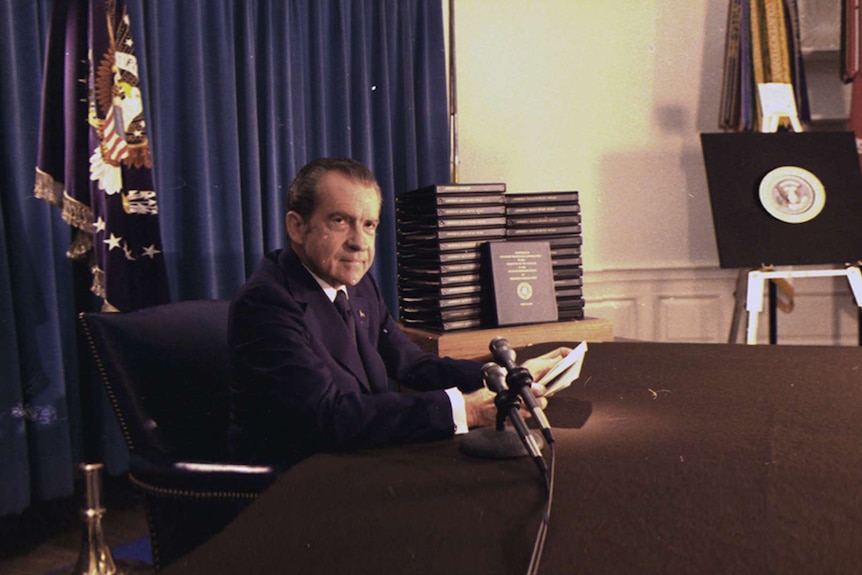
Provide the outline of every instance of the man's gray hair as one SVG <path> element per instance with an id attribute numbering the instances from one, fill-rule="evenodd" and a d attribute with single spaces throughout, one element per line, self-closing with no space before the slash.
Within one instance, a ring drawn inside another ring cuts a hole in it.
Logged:
<path id="1" fill-rule="evenodd" d="M 354 181 L 374 187 L 379 197 L 382 198 L 380 187 L 373 173 L 363 164 L 354 160 L 345 158 L 319 158 L 308 163 L 299 171 L 288 189 L 288 210 L 296 212 L 306 221 L 313 213 L 316 207 L 316 194 L 319 182 L 325 175 L 331 172 L 337 172 Z"/>

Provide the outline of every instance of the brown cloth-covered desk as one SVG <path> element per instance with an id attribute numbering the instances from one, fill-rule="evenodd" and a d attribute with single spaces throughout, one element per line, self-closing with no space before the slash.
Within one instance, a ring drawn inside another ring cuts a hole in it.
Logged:
<path id="1" fill-rule="evenodd" d="M 580 379 L 554 399 L 547 412 L 556 436 L 556 486 L 540 574 L 606 573 L 862 573 L 862 352 L 861 348 L 625 343 L 591 343 Z M 446 574 L 525 573 L 544 505 L 543 487 L 534 463 L 527 458 L 499 461 L 475 459 L 460 453 L 457 440 L 388 448 L 350 454 L 320 454 L 293 468 L 220 534 L 163 573 L 385 573 Z M 587 401 L 593 410 L 585 425 L 576 429 Z"/>

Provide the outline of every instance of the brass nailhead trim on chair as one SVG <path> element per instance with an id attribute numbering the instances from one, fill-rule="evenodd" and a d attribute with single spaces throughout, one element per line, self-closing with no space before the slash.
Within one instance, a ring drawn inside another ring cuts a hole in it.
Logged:
<path id="1" fill-rule="evenodd" d="M 252 500 L 258 497 L 260 493 L 252 492 L 245 492 L 239 491 L 235 492 L 227 491 L 210 491 L 206 492 L 166 488 L 153 485 L 138 479 L 129 473 L 130 480 L 135 484 L 146 491 L 162 496 L 171 496 L 187 498 L 206 499 L 243 499 Z"/>
<path id="2" fill-rule="evenodd" d="M 85 319 L 85 312 L 79 313 L 79 319 L 86 337 L 87 343 L 93 357 L 100 376 L 103 382 L 111 404 L 125 440 L 130 451 L 134 449 L 134 445 L 126 423 L 124 419 L 110 381 L 101 358 L 96 347 L 91 333 Z"/>

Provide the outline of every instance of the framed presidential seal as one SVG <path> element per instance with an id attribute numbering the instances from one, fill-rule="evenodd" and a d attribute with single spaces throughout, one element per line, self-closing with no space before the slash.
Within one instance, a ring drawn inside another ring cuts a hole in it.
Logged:
<path id="1" fill-rule="evenodd" d="M 824 185 L 816 175 L 803 168 L 795 166 L 780 166 L 768 172 L 759 183 L 759 195 L 760 203 L 769 214 L 778 220 L 786 223 L 797 224 L 811 221 L 821 213 L 825 205 L 826 199 L 826 193 Z"/>
<path id="2" fill-rule="evenodd" d="M 705 133 L 700 135 L 720 266 L 724 268 L 756 268 L 771 266 L 842 264 L 862 260 L 862 173 L 853 132 L 827 132 L 725 133 Z"/>

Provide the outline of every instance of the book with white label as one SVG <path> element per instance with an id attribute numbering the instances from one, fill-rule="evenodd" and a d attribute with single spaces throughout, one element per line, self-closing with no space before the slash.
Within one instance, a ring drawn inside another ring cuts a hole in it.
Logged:
<path id="1" fill-rule="evenodd" d="M 545 387 L 546 390 L 545 397 L 549 397 L 563 389 L 567 388 L 579 377 L 581 369 L 587 349 L 587 343 L 585 340 L 572 350 L 566 357 L 562 359 L 552 368 L 536 383 Z"/>

